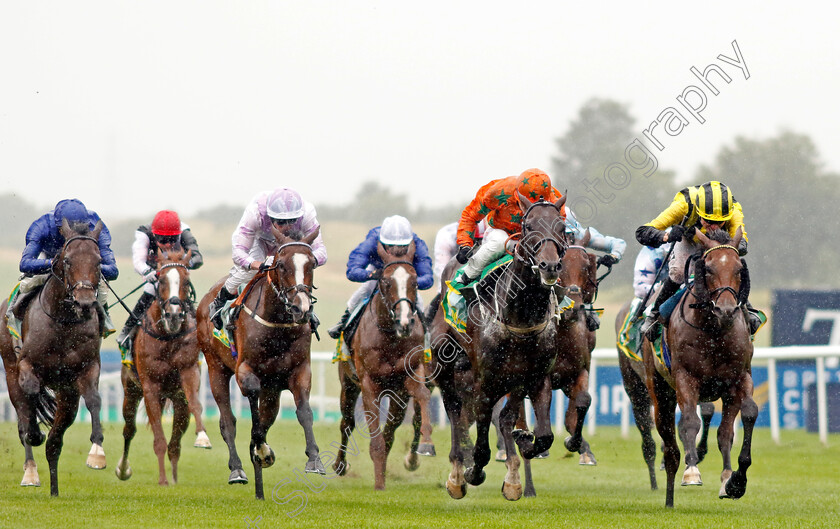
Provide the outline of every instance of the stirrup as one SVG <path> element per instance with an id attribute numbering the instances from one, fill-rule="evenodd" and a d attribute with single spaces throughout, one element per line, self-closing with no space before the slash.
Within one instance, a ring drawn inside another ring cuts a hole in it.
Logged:
<path id="1" fill-rule="evenodd" d="M 652 343 L 660 337 L 661 331 L 660 324 L 658 316 L 651 315 L 647 317 L 647 318 L 640 329 L 640 332 Z"/>

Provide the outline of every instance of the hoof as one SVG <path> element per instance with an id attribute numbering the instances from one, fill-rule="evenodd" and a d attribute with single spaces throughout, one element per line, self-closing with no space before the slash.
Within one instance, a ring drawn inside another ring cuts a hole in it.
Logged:
<path id="1" fill-rule="evenodd" d="M 129 462 L 121 457 L 115 470 L 115 473 L 119 480 L 126 481 L 133 475 Z"/>
<path id="2" fill-rule="evenodd" d="M 684 473 L 681 484 L 683 486 L 702 486 L 702 482 L 700 472 L 697 466 L 691 466 L 687 467 Z"/>
<path id="3" fill-rule="evenodd" d="M 467 493 L 467 487 L 466 483 L 459 485 L 455 484 L 451 479 L 448 479 L 446 483 L 446 489 L 451 498 L 458 500 L 464 498 Z"/>
<path id="4" fill-rule="evenodd" d="M 501 462 L 506 462 L 507 460 L 507 454 L 506 450 L 502 449 L 498 450 L 495 456 L 495 460 Z"/>
<path id="5" fill-rule="evenodd" d="M 538 454 L 531 459 L 545 459 L 549 457 L 549 450 L 547 450 L 543 452 L 539 454 Z"/>
<path id="6" fill-rule="evenodd" d="M 503 483 L 501 491 L 504 498 L 510 501 L 515 501 L 519 500 L 522 496 L 523 490 L 521 484 L 511 484 L 503 481 Z"/>
<path id="7" fill-rule="evenodd" d="M 579 460 L 579 465 L 590 466 L 596 466 L 597 462 L 594 456 L 591 452 L 586 452 L 581 454 Z"/>
<path id="8" fill-rule="evenodd" d="M 326 475 L 326 472 L 320 459 L 316 457 L 315 459 L 307 462 L 305 466 L 305 473 L 313 473 L 322 475 Z"/>
<path id="9" fill-rule="evenodd" d="M 94 444 L 91 448 L 89 454 L 87 458 L 86 464 L 89 468 L 98 470 L 106 468 L 106 460 L 104 451 L 101 445 Z"/>
<path id="10" fill-rule="evenodd" d="M 412 472 L 417 470 L 420 466 L 418 457 L 416 453 L 408 453 L 404 459 L 404 466 L 407 470 Z"/>
<path id="11" fill-rule="evenodd" d="M 38 429 L 36 429 L 35 433 L 29 432 L 26 435 L 26 441 L 30 446 L 35 447 L 42 445 L 45 441 L 46 435 Z"/>
<path id="12" fill-rule="evenodd" d="M 476 474 L 475 467 L 471 467 L 466 470 L 464 474 L 465 480 L 469 484 L 475 486 L 479 486 L 485 481 L 486 477 L 486 473 L 482 470 L 478 471 L 481 473 Z"/>
<path id="13" fill-rule="evenodd" d="M 37 470 L 37 466 L 33 461 L 31 465 L 27 464 L 24 465 L 24 474 L 23 478 L 21 482 L 21 486 L 27 486 L 40 487 L 41 485 L 39 477 Z"/>
<path id="14" fill-rule="evenodd" d="M 736 471 L 731 476 L 722 486 L 722 490 L 727 495 L 720 498 L 728 497 L 726 498 L 737 499 L 742 498 L 746 491 L 747 481 L 746 474 Z"/>
<path id="15" fill-rule="evenodd" d="M 420 443 L 418 446 L 416 451 L 417 455 L 429 457 L 435 457 L 436 455 L 435 446 L 431 443 Z"/>
<path id="16" fill-rule="evenodd" d="M 346 460 L 340 463 L 338 461 L 335 462 L 332 467 L 334 471 L 338 476 L 342 476 L 346 475 L 349 469 L 349 464 Z"/>
<path id="17" fill-rule="evenodd" d="M 269 468 L 276 462 L 275 454 L 268 444 L 264 443 L 259 447 L 253 450 L 252 456 L 252 460 L 258 464 L 263 468 Z"/>
<path id="18" fill-rule="evenodd" d="M 526 430 L 518 429 L 514 429 L 512 432 L 513 439 L 520 447 L 522 442 L 534 443 L 535 437 L 533 433 Z"/>
<path id="19" fill-rule="evenodd" d="M 228 482 L 230 484 L 241 484 L 245 485 L 249 482 L 245 473 L 242 469 L 236 469 L 231 472 Z"/>
<path id="20" fill-rule="evenodd" d="M 198 432 L 194 445 L 195 448 L 212 449 L 212 445 L 210 440 L 205 431 L 200 431 L 202 432 Z"/>
<path id="21" fill-rule="evenodd" d="M 564 443 L 565 448 L 570 452 L 579 452 L 582 441 L 582 437 L 578 437 L 576 441 L 570 436 L 565 438 Z"/>

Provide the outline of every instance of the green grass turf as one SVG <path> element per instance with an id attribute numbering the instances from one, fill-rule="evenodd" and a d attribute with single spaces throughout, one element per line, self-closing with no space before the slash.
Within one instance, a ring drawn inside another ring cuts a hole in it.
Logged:
<path id="1" fill-rule="evenodd" d="M 406 425 L 400 428 L 389 462 L 385 492 L 374 492 L 367 440 L 356 434 L 360 454 L 348 457 L 351 465 L 349 476 L 331 479 L 311 476 L 311 489 L 296 480 L 296 471 L 305 465 L 303 433 L 295 421 L 278 421 L 268 435 L 277 456 L 276 465 L 264 471 L 267 501 L 255 501 L 253 485 L 228 486 L 227 453 L 216 423 L 207 425 L 214 448 L 208 451 L 192 448 L 194 430 L 187 432 L 179 470 L 181 481 L 168 487 L 157 486 L 157 467 L 150 429 L 141 426 L 132 447 L 131 459 L 134 475 L 128 482 L 118 481 L 113 472 L 122 448 L 121 426 L 106 424 L 104 445 L 108 460 L 107 470 L 95 471 L 84 467 L 90 426 L 76 423 L 69 429 L 60 463 L 61 497 L 51 498 L 43 448 L 35 449 L 43 486 L 39 488 L 21 487 L 23 453 L 13 423 L 0 423 L 0 528 L 178 528 L 373 527 L 631 527 L 827 527 L 840 527 L 840 488 L 837 477 L 840 460 L 840 438 L 832 434 L 829 448 L 823 447 L 814 433 L 782 431 L 783 445 L 773 444 L 766 429 L 756 430 L 747 494 L 738 501 L 717 499 L 721 456 L 714 445 L 702 467 L 704 487 L 677 487 L 674 511 L 664 508 L 664 472 L 659 472 L 660 491 L 650 491 L 637 432 L 622 440 L 616 427 L 600 427 L 591 442 L 599 462 L 598 467 L 581 467 L 555 443 L 549 459 L 533 462 L 538 498 L 508 502 L 499 494 L 505 466 L 491 461 L 486 482 L 458 502 L 449 498 L 442 485 L 448 472 L 449 429 L 435 429 L 437 458 L 422 458 L 420 470 L 410 474 L 402 465 L 410 434 Z M 320 424 L 314 430 L 323 455 L 338 438 L 338 425 Z M 246 453 L 249 422 L 242 420 L 238 438 L 240 454 Z M 301 495 L 282 505 L 271 497 L 275 486 L 280 499 L 298 490 Z M 292 519 L 286 513 L 300 506 L 305 494 L 307 505 Z M 247 463 L 246 472 L 251 479 L 254 471 Z"/>

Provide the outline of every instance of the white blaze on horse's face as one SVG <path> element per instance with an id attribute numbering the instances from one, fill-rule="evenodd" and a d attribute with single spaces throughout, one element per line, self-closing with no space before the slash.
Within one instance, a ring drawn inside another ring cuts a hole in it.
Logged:
<path id="1" fill-rule="evenodd" d="M 295 281 L 296 285 L 303 285 L 305 277 L 305 267 L 309 259 L 309 255 L 302 253 L 297 253 L 293 255 L 293 262 L 295 270 Z M 303 292 L 298 292 L 295 297 L 299 299 L 301 310 L 305 313 L 309 311 L 309 297 Z"/>
<path id="2" fill-rule="evenodd" d="M 178 271 L 173 267 L 168 270 L 165 276 L 167 279 L 169 286 L 169 293 L 170 297 L 179 297 L 180 289 L 180 276 Z"/>
<path id="3" fill-rule="evenodd" d="M 172 333 L 179 332 L 181 325 L 181 321 L 180 316 L 181 312 L 181 308 L 180 304 L 168 304 L 168 308 L 162 319 L 162 323 L 166 332 Z M 163 277 L 168 284 L 169 290 L 169 299 L 174 298 L 180 298 L 180 275 L 177 269 L 173 267 L 168 269 Z"/>
<path id="4" fill-rule="evenodd" d="M 398 267 L 392 276 L 392 280 L 396 283 L 398 292 L 398 299 L 408 299 L 408 287 L 409 273 L 402 267 Z M 410 306 L 408 310 L 401 310 L 400 315 L 399 324 L 402 326 L 409 326 Z M 408 305 L 404 302 L 401 302 L 400 306 Z"/>

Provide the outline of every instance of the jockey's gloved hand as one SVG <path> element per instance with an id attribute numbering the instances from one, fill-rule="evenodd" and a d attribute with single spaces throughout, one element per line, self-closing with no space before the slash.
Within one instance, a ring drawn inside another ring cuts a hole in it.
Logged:
<path id="1" fill-rule="evenodd" d="M 467 263 L 472 252 L 473 248 L 468 246 L 461 246 L 458 251 L 456 255 L 456 260 L 461 264 L 465 264 Z"/>
<path id="2" fill-rule="evenodd" d="M 602 256 L 597 260 L 597 265 L 605 266 L 606 267 L 610 267 L 618 262 L 617 258 L 610 254 L 606 254 Z"/>
<path id="3" fill-rule="evenodd" d="M 259 265 L 258 272 L 263 272 L 269 269 L 270 265 L 268 262 L 264 262 Z"/>
<path id="4" fill-rule="evenodd" d="M 153 283 L 157 281 L 158 277 L 157 272 L 157 270 L 151 269 L 143 276 L 144 281 L 149 283 Z"/>
<path id="5" fill-rule="evenodd" d="M 676 243 L 682 240 L 686 230 L 682 225 L 676 225 L 671 228 L 671 230 L 668 235 L 668 242 L 672 242 Z"/>
<path id="6" fill-rule="evenodd" d="M 382 278 L 383 273 L 382 269 L 376 269 L 370 272 L 370 279 L 374 280 L 378 280 Z"/>
<path id="7" fill-rule="evenodd" d="M 692 226 L 685 230 L 684 237 L 688 239 L 692 239 L 695 235 L 696 231 L 696 226 Z"/>

